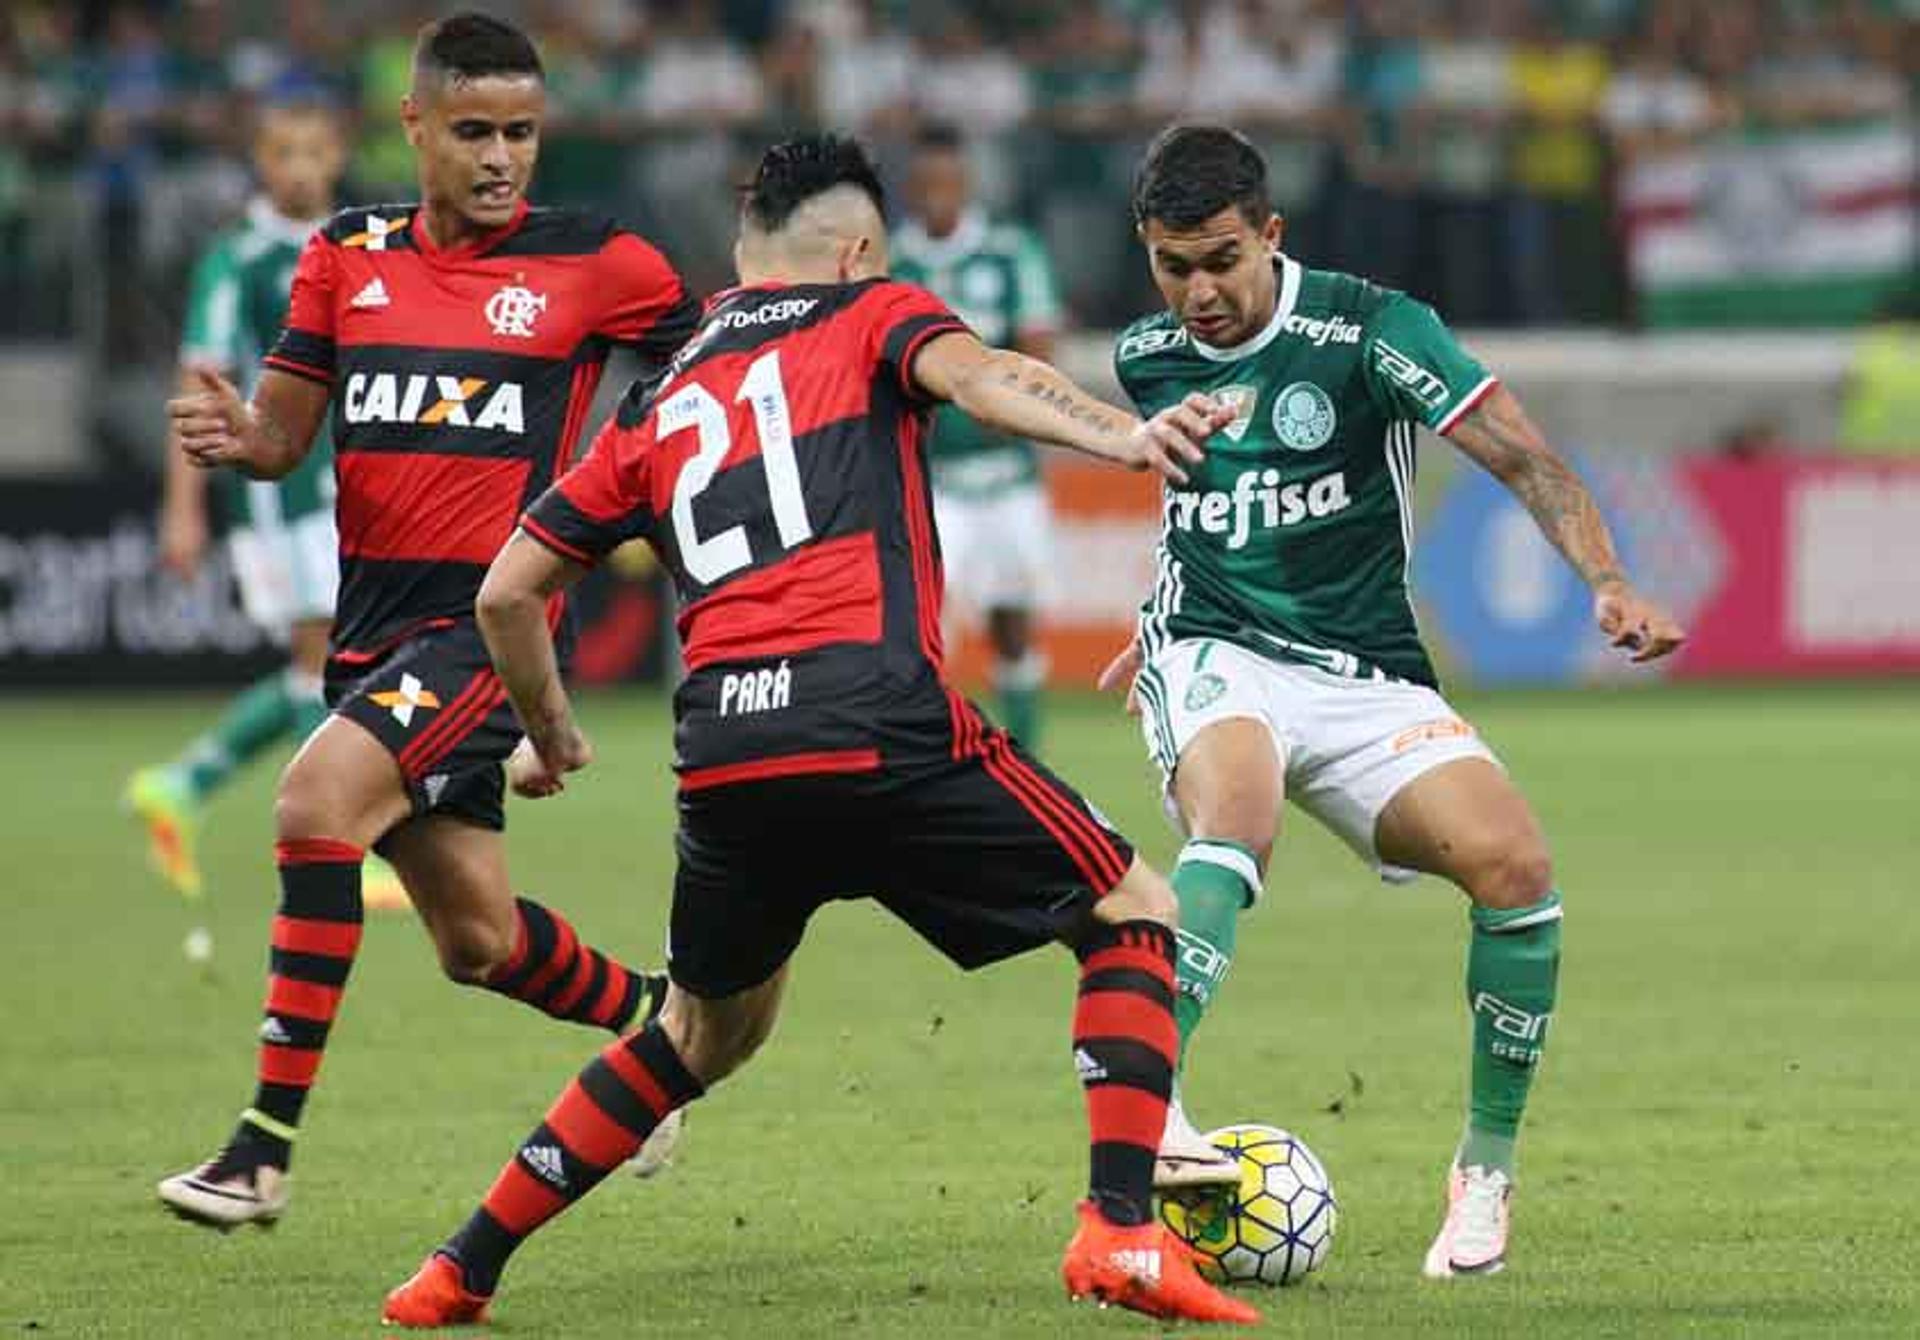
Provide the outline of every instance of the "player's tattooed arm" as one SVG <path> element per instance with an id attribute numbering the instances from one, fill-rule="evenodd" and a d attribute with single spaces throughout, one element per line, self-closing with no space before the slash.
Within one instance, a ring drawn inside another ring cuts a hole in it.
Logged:
<path id="1" fill-rule="evenodd" d="M 562 678 L 546 612 L 550 598 L 580 579 L 586 570 L 517 530 L 492 563 L 476 601 L 476 617 L 491 657 L 527 734 L 525 745 L 509 763 L 509 777 L 517 793 L 538 798 L 564 789 L 564 774 L 584 768 L 592 759 L 592 748 L 577 724 Z"/>
<path id="2" fill-rule="evenodd" d="M 957 332 L 930 339 L 913 364 L 914 381 L 931 397 L 950 402 L 981 423 L 1009 434 L 1081 451 L 1138 470 L 1152 470 L 1176 482 L 1186 482 L 1185 466 L 1201 459 L 1203 442 L 1232 415 L 1202 397 L 1191 397 L 1144 422 L 1128 412 L 1094 397 L 1052 366 L 1010 350 L 989 349 L 969 334 Z"/>
<path id="3" fill-rule="evenodd" d="M 330 394 L 328 386 L 270 369 L 264 372 L 249 405 L 229 379 L 208 368 L 190 370 L 189 384 L 167 404 L 174 443 L 194 465 L 204 468 L 228 466 L 257 479 L 279 479 L 297 467 L 309 451 L 327 410 Z"/>
<path id="4" fill-rule="evenodd" d="M 1502 482 L 1526 507 L 1542 531 L 1594 591 L 1596 621 L 1614 645 L 1632 649 L 1636 661 L 1651 660 L 1675 650 L 1686 639 L 1683 630 L 1660 606 L 1640 595 L 1628 581 L 1610 531 L 1588 488 L 1563 458 L 1556 453 L 1513 394 L 1501 385 L 1451 430 L 1450 439 L 1465 454 Z"/>

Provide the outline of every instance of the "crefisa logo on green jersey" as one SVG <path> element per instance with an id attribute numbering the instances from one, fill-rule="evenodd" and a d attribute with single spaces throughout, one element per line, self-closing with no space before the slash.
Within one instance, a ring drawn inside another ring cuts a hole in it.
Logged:
<path id="1" fill-rule="evenodd" d="M 1302 381 L 1290 384 L 1277 395 L 1272 412 L 1272 427 L 1281 444 L 1295 451 L 1305 452 L 1321 448 L 1332 438 L 1338 417 L 1330 397 L 1317 384 Z"/>
<path id="2" fill-rule="evenodd" d="M 1168 492 L 1165 501 L 1166 525 L 1176 530 L 1226 536 L 1226 549 L 1237 550 L 1247 545 L 1254 529 L 1272 530 L 1327 516 L 1347 509 L 1352 502 L 1344 472 L 1336 471 L 1308 480 L 1282 484 L 1279 469 L 1247 469 L 1238 475 L 1231 490 Z"/>

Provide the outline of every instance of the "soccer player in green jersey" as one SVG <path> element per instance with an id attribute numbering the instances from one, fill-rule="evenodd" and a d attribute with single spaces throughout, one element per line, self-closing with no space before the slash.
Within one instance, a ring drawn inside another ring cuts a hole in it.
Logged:
<path id="1" fill-rule="evenodd" d="M 937 409 L 929 449 L 938 530 L 955 603 L 985 617 L 995 659 L 993 678 L 1002 725 L 1030 749 L 1037 748 L 1046 663 L 1034 643 L 1034 613 L 1050 563 L 1051 521 L 1036 448 L 1027 441 L 984 427 L 950 404 Z M 1043 361 L 1050 361 L 1061 314 L 1051 267 L 1036 238 L 1024 228 L 992 220 L 975 201 L 964 142 L 953 127 L 932 124 L 917 135 L 909 180 L 912 215 L 891 237 L 893 274 L 931 290 L 991 346 L 1010 347 Z"/>
<path id="2" fill-rule="evenodd" d="M 202 879 L 195 851 L 199 816 L 207 801 L 250 760 L 282 740 L 303 740 L 326 715 L 321 684 L 337 579 L 332 452 L 322 447 L 286 478 L 273 483 L 223 476 L 211 482 L 230 529 L 228 544 L 245 611 L 252 621 L 289 650 L 288 665 L 246 688 L 211 727 L 191 741 L 172 762 L 138 770 L 127 785 L 127 802 L 147 828 L 151 860 L 165 879 L 190 900 L 201 895 Z M 321 101 L 292 101 L 267 105 L 258 116 L 251 153 L 261 192 L 250 201 L 244 219 L 212 241 L 193 273 L 180 358 L 183 387 L 198 369 L 246 378 L 276 337 L 285 314 L 296 261 L 312 230 L 332 213 L 348 147 L 340 112 Z M 164 565 L 183 577 L 192 577 L 206 556 L 210 540 L 207 472 L 194 469 L 180 452 L 168 452 L 159 546 Z M 368 876 L 368 905 L 403 905 L 405 896 L 391 870 L 380 863 Z"/>
<path id="3" fill-rule="evenodd" d="M 1284 253 L 1261 157 L 1241 135 L 1217 126 L 1178 126 L 1156 139 L 1136 177 L 1133 214 L 1167 310 L 1132 324 L 1116 344 L 1116 374 L 1143 415 L 1203 392 L 1240 410 L 1183 486 L 1166 486 L 1156 585 L 1142 612 L 1136 642 L 1108 669 L 1103 685 L 1131 677 L 1149 749 L 1164 775 L 1169 806 L 1187 837 L 1173 880 L 1180 903 L 1177 1015 L 1183 1051 L 1232 963 L 1237 914 L 1257 901 L 1286 797 L 1331 829 L 1390 881 L 1430 872 L 1451 880 L 1470 900 L 1466 993 L 1471 1020 L 1470 1096 L 1465 1131 L 1448 1176 L 1448 1213 L 1423 1267 L 1430 1277 L 1494 1272 L 1504 1264 L 1517 1130 L 1555 1005 L 1562 907 L 1543 834 L 1524 798 L 1486 746 L 1441 696 L 1417 628 L 1407 586 L 1416 428 L 1433 430 L 1508 486 L 1591 589 L 1599 631 L 1643 662 L 1669 653 L 1684 637 L 1672 618 L 1631 586 L 1591 495 L 1529 420 L 1517 399 L 1464 350 L 1429 306 L 1351 275 L 1310 269 Z M 1171 1111 L 1158 1169 L 1162 1186 L 1238 1180 L 1177 1108 Z"/>

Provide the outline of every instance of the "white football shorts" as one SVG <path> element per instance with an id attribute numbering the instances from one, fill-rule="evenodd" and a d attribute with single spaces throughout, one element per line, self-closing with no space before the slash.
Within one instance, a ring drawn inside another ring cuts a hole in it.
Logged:
<path id="1" fill-rule="evenodd" d="M 1037 609 L 1041 604 L 1051 560 L 1052 522 L 1044 484 L 1028 482 L 980 493 L 935 489 L 935 517 L 951 597 L 978 615 L 1000 608 Z"/>
<path id="2" fill-rule="evenodd" d="M 1417 873 L 1382 863 L 1374 839 L 1378 816 L 1402 787 L 1433 768 L 1461 758 L 1498 759 L 1435 689 L 1405 681 L 1344 678 L 1310 666 L 1272 660 L 1222 639 L 1192 638 L 1170 643 L 1143 668 L 1137 684 L 1147 747 L 1162 773 L 1166 811 L 1179 824 L 1171 785 L 1180 755 L 1198 732 L 1219 721 L 1242 717 L 1263 723 L 1273 740 L 1290 800 L 1337 835 L 1386 880 L 1397 883 L 1415 878 Z"/>
<path id="3" fill-rule="evenodd" d="M 254 525 L 235 529 L 227 539 L 244 609 L 249 619 L 278 641 L 285 642 L 293 623 L 333 618 L 338 588 L 338 538 L 332 511 L 322 509 L 283 523 Z M 262 487 L 255 480 L 248 487 Z"/>

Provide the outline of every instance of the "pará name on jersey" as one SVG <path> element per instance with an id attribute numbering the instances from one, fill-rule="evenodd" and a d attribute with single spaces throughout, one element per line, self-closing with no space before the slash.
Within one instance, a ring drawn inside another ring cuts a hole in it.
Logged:
<path id="1" fill-rule="evenodd" d="M 1415 425 L 1446 432 L 1488 392 L 1494 381 L 1457 343 L 1430 307 L 1345 273 L 1310 270 L 1283 256 L 1276 263 L 1277 308 L 1264 328 L 1238 346 L 1214 349 L 1193 338 L 1169 312 L 1130 325 L 1115 346 L 1115 373 L 1143 415 L 1154 413 L 1197 391 L 1230 403 L 1236 417 L 1215 435 L 1187 484 L 1166 486 L 1155 590 L 1142 610 L 1141 633 L 1149 655 L 1176 638 L 1208 635 L 1345 674 L 1383 675 L 1432 684 L 1434 671 L 1421 645 L 1406 583 L 1411 548 Z"/>

